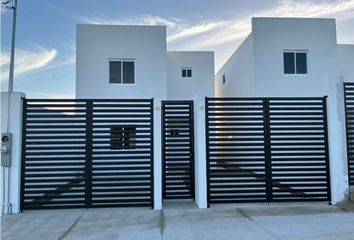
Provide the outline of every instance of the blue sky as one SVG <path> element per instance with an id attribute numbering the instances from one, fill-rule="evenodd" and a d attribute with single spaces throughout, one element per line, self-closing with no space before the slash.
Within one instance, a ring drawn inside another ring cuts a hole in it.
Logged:
<path id="1" fill-rule="evenodd" d="M 354 0 L 251 0 L 188 0 L 171 1 L 167 0 L 131 0 L 127 1 L 115 0 L 19 0 L 16 46 L 15 75 L 14 90 L 26 92 L 27 97 L 42 98 L 61 98 L 74 97 L 75 87 L 75 32 L 76 24 L 82 23 L 101 24 L 160 24 L 167 25 L 168 33 L 168 50 L 210 50 L 215 51 L 215 61 L 216 71 L 226 61 L 250 31 L 250 19 L 255 16 L 290 17 L 329 17 L 337 19 L 337 35 L 339 43 L 354 43 Z M 1 10 L 1 90 L 7 90 L 12 11 Z"/>

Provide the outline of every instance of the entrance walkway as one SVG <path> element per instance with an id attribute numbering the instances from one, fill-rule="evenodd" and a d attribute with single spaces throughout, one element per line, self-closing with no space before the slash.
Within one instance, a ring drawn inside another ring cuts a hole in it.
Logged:
<path id="1" fill-rule="evenodd" d="M 354 209 L 347 205 L 342 205 L 348 209 L 339 208 L 322 203 L 313 204 L 274 204 L 240 205 L 214 206 L 209 209 L 179 208 L 170 207 L 162 211 L 145 209 L 100 209 L 78 210 L 28 211 L 18 215 L 6 216 L 2 218 L 2 239 L 14 239 L 18 240 L 25 239 L 109 239 L 132 240 L 138 239 L 151 240 L 166 239 L 197 240 L 221 240 L 225 239 L 250 240 L 254 239 L 261 240 L 293 240 L 297 239 L 318 240 L 332 239 L 341 240 L 354 240 Z"/>

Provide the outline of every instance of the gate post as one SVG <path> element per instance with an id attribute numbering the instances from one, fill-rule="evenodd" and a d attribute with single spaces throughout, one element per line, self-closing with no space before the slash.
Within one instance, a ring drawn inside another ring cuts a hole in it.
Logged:
<path id="1" fill-rule="evenodd" d="M 93 124 L 93 101 L 91 100 L 86 100 L 86 132 L 85 137 L 86 135 L 85 154 L 85 204 L 86 208 L 90 208 L 92 205 L 92 146 Z"/>
<path id="2" fill-rule="evenodd" d="M 329 153 L 329 149 L 328 140 L 329 142 L 328 135 L 328 130 L 327 111 L 327 96 L 324 96 L 322 100 L 323 114 L 323 118 L 324 134 L 325 144 L 324 142 L 325 147 L 325 151 L 326 169 L 326 174 L 327 182 L 326 180 L 327 186 L 327 195 L 329 203 L 330 205 L 332 201 L 331 198 L 331 189 L 330 172 Z"/>
<path id="3" fill-rule="evenodd" d="M 273 200 L 272 181 L 272 168 L 271 147 L 271 139 L 270 122 L 269 101 L 269 99 L 263 99 L 263 117 L 264 135 L 264 139 L 265 169 L 265 173 L 266 193 L 266 198 L 268 202 L 272 201 Z"/>

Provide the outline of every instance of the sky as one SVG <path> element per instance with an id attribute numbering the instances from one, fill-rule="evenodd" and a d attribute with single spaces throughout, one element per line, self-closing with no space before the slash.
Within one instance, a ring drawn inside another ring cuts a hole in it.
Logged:
<path id="1" fill-rule="evenodd" d="M 75 93 L 75 66 L 76 24 L 128 24 L 167 25 L 167 50 L 176 51 L 181 50 L 199 51 L 197 50 L 215 51 L 215 67 L 216 71 L 223 65 L 250 32 L 252 17 L 314 17 L 335 18 L 337 23 L 337 43 L 354 44 L 354 0 L 216 0 L 128 0 L 18 0 L 18 12 L 16 38 L 15 73 L 14 90 L 25 92 L 28 98 L 73 98 Z M 1 9 L 1 74 L 0 78 L 2 91 L 7 90 L 10 55 L 12 16 L 12 10 Z"/>

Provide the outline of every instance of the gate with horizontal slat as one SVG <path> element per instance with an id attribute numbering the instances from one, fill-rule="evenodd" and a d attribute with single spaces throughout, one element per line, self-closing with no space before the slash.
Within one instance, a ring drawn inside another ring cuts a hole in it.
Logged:
<path id="1" fill-rule="evenodd" d="M 349 83 L 344 83 L 344 96 L 345 108 L 346 130 L 347 151 L 348 171 L 349 186 L 354 186 L 354 83 L 351 83 L 347 82 Z"/>
<path id="2" fill-rule="evenodd" d="M 22 155 L 21 209 L 87 208 L 92 207 L 125 207 L 140 206 L 153 207 L 153 99 L 105 100 L 101 99 L 89 100 L 63 99 L 24 99 Z"/>
<path id="3" fill-rule="evenodd" d="M 206 98 L 206 133 L 207 155 L 207 192 L 208 204 L 219 203 L 259 202 L 312 201 L 331 201 L 330 194 L 329 164 L 327 126 L 326 98 Z"/>
<path id="4" fill-rule="evenodd" d="M 166 101 L 162 101 L 162 158 L 163 174 L 163 199 L 194 199 L 195 194 L 194 185 L 194 129 L 193 106 L 193 101 L 185 101 L 179 100 L 173 101 L 170 100 Z"/>

